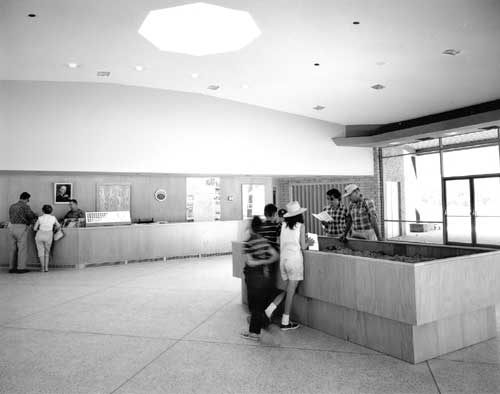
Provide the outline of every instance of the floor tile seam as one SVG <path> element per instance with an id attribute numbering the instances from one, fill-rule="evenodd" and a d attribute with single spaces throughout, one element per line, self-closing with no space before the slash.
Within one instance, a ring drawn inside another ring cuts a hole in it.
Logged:
<path id="1" fill-rule="evenodd" d="M 432 378 L 437 390 L 438 394 L 442 394 L 442 393 L 436 378 L 434 374 L 430 365 L 429 360 L 425 361 L 425 362 L 427 366 Z"/>
<path id="2" fill-rule="evenodd" d="M 440 357 L 436 358 L 428 361 L 438 360 L 441 361 L 446 361 L 458 363 L 469 364 L 485 365 L 496 366 L 500 366 L 500 361 L 498 362 L 487 362 L 483 361 L 463 360 L 458 360 L 448 359 Z"/>
<path id="3" fill-rule="evenodd" d="M 375 357 L 391 357 L 387 355 L 382 353 L 373 354 L 369 353 L 355 352 L 331 349 L 323 349 L 305 348 L 289 346 L 277 346 L 269 344 L 255 343 L 241 343 L 218 341 L 214 341 L 199 339 L 180 339 L 179 342 L 194 342 L 216 344 L 225 345 L 229 345 L 255 347 L 261 347 L 278 349 L 287 350 L 294 350 L 316 352 L 335 353 L 366 356 Z"/>
<path id="4" fill-rule="evenodd" d="M 56 329 L 40 328 L 28 327 L 9 325 L 0 325 L 0 328 L 15 330 L 38 331 L 46 332 L 50 333 L 71 334 L 91 335 L 104 336 L 109 336 L 129 338 L 143 339 L 152 340 L 160 340 L 176 341 L 181 338 L 164 337 L 156 336 L 145 336 L 126 334 L 111 333 L 101 332 L 85 331 L 77 330 L 64 330 Z"/>
<path id="5" fill-rule="evenodd" d="M 136 376 L 157 360 L 169 350 L 172 348 L 184 338 L 189 335 L 198 328 L 205 323 L 212 317 L 221 310 L 236 299 L 240 295 L 236 295 L 217 309 L 210 315 L 183 336 L 170 345 L 164 350 L 161 352 L 149 362 L 147 363 L 141 368 L 133 374 L 117 387 L 109 393 L 113 394 L 130 381 Z"/>

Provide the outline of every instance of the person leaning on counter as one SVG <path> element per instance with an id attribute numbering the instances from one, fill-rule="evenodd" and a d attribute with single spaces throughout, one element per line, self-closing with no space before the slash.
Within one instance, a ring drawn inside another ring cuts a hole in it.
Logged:
<path id="1" fill-rule="evenodd" d="M 69 200 L 69 206 L 70 210 L 68 211 L 64 217 L 64 219 L 76 219 L 85 218 L 85 212 L 82 210 L 78 208 L 78 202 L 76 199 L 73 199 Z"/>
<path id="2" fill-rule="evenodd" d="M 9 215 L 10 223 L 8 228 L 10 236 L 9 273 L 17 273 L 21 274 L 31 271 L 26 268 L 29 259 L 28 246 L 28 233 L 29 227 L 37 219 L 37 215 L 32 211 L 28 204 L 31 195 L 24 191 L 20 196 L 18 202 L 13 204 L 9 208 Z"/>
<path id="3" fill-rule="evenodd" d="M 346 227 L 343 234 L 339 239 L 344 241 L 352 226 L 351 238 L 355 238 L 378 241 L 382 240 L 379 229 L 376 210 L 374 201 L 363 197 L 358 186 L 354 184 L 350 184 L 345 187 L 344 197 L 348 197 L 350 202 L 347 219 Z"/>

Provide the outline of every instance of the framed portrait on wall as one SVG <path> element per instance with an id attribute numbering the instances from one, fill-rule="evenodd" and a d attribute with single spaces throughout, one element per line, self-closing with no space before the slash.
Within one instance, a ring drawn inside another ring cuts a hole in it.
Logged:
<path id="1" fill-rule="evenodd" d="M 68 204 L 70 200 L 74 198 L 73 195 L 73 187 L 72 183 L 54 183 L 54 204 Z"/>

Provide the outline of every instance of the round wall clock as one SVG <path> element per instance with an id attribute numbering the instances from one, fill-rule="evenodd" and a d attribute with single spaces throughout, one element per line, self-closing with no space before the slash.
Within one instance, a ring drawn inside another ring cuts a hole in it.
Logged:
<path id="1" fill-rule="evenodd" d="M 156 190 L 154 195 L 156 200 L 160 202 L 162 202 L 166 201 L 167 197 L 167 192 L 163 189 L 160 189 Z"/>

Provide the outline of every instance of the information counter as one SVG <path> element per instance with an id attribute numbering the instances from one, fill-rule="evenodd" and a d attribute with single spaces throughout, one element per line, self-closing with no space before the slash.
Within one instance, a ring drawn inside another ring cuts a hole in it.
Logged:
<path id="1" fill-rule="evenodd" d="M 247 225 L 244 221 L 214 221 L 212 222 L 192 222 L 160 224 L 137 224 L 118 226 L 110 226 L 79 228 L 64 228 L 65 237 L 54 243 L 53 252 L 49 268 L 80 268 L 97 265 L 140 261 L 195 257 L 231 253 L 231 241 L 235 239 L 242 239 Z M 9 229 L 0 229 L 0 266 L 7 267 L 9 256 Z M 39 267 L 34 240 L 34 231 L 29 230 L 29 241 L 30 261 L 29 268 Z"/>
<path id="2" fill-rule="evenodd" d="M 426 258 L 430 261 L 416 262 L 403 262 L 386 259 L 333 253 L 325 250 L 338 242 L 335 238 L 319 237 L 319 251 L 304 251 L 304 281 L 300 284 L 293 302 L 293 318 L 306 325 L 412 363 L 418 363 L 491 338 L 496 336 L 495 305 L 500 302 L 500 251 L 471 248 L 409 243 L 350 240 L 347 245 L 351 250 L 364 251 L 366 255 L 379 253 L 385 257 L 399 255 Z M 243 261 L 241 242 L 233 242 L 233 276 L 242 278 Z M 246 287 L 242 279 L 242 300 L 246 303 Z M 284 289 L 282 280 L 277 277 L 277 287 Z"/>

